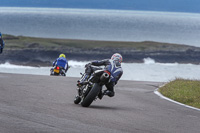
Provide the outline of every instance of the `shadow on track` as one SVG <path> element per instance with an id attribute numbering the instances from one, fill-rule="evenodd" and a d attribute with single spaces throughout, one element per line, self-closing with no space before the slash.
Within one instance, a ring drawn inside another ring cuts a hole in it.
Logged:
<path id="1" fill-rule="evenodd" d="M 97 109 L 110 110 L 115 110 L 120 108 L 114 107 L 104 106 L 100 105 L 102 106 L 95 105 L 91 105 L 89 108 L 93 109 Z"/>
<path id="2" fill-rule="evenodd" d="M 129 107 L 121 107 L 111 106 L 113 107 L 109 106 L 97 105 L 92 105 L 87 109 L 92 109 L 105 110 L 109 110 L 113 111 L 111 110 L 116 111 L 126 111 L 135 110 L 133 108 Z"/>

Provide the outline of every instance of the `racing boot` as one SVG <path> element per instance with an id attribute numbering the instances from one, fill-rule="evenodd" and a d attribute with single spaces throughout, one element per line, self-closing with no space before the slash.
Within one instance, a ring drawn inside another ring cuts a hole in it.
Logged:
<path id="1" fill-rule="evenodd" d="M 81 100 L 81 97 L 77 95 L 76 94 L 74 101 L 75 104 L 79 104 Z"/>
<path id="2" fill-rule="evenodd" d="M 108 95 L 106 96 L 113 97 L 115 94 L 115 92 L 109 90 L 105 90 L 103 93 L 103 95 Z"/>

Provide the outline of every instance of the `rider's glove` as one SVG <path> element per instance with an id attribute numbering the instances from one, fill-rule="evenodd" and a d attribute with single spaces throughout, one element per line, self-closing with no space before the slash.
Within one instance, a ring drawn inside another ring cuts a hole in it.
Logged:
<path id="1" fill-rule="evenodd" d="M 85 68 L 89 67 L 91 64 L 92 63 L 89 63 L 85 65 Z"/>

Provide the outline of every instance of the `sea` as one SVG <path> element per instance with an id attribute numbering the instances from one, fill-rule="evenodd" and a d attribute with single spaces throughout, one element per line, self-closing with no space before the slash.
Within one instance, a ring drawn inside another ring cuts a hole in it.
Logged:
<path id="1" fill-rule="evenodd" d="M 61 8 L 48 8 L 14 7 L 0 7 L 0 31 L 3 34 L 9 34 L 19 36 L 26 36 L 48 38 L 78 39 L 87 40 L 125 41 L 153 41 L 171 43 L 183 44 L 198 47 L 200 47 L 200 14 L 198 13 L 163 12 L 149 11 L 110 10 L 96 9 L 83 9 Z M 121 80 L 151 81 L 167 82 L 175 79 L 176 78 L 182 78 L 200 80 L 200 65 L 171 63 L 158 63 L 153 60 L 155 59 L 145 58 L 143 63 L 122 63 L 124 73 Z M 8 62 L 4 64 L 0 64 L 0 72 L 6 73 L 34 74 L 39 75 L 49 75 L 51 66 L 47 67 L 37 67 L 14 65 Z M 70 60 L 69 64 L 71 67 L 67 73 L 67 77 L 80 77 L 80 72 L 84 73 L 84 65 L 88 62 L 82 61 L 81 62 Z"/>
<path id="2" fill-rule="evenodd" d="M 189 13 L 167 12 L 144 11 L 120 10 L 87 9 L 53 8 L 47 8 L 5 7 L 0 7 L 0 31 L 5 34 L 19 35 L 36 37 L 55 38 L 75 39 L 92 40 L 98 40 L 121 41 L 154 41 L 171 43 L 184 44 L 200 47 L 200 13 Z"/>
<path id="3" fill-rule="evenodd" d="M 143 63 L 122 63 L 123 73 L 121 80 L 127 80 L 142 81 L 163 82 L 169 82 L 176 79 L 177 78 L 189 79 L 194 80 L 200 80 L 200 65 L 188 64 L 168 63 L 156 63 L 154 59 L 149 58 L 145 58 Z M 23 74 L 40 75 L 44 75 L 49 76 L 50 72 L 51 66 L 47 67 L 36 67 L 26 66 L 14 65 L 7 62 L 8 63 L 2 64 L 0 64 L 0 73 L 12 73 Z M 69 62 L 70 68 L 66 74 L 66 78 L 71 77 L 75 77 L 79 78 L 81 77 L 80 73 L 84 73 L 85 71 L 84 65 L 89 62 L 81 61 L 82 62 L 70 60 Z"/>

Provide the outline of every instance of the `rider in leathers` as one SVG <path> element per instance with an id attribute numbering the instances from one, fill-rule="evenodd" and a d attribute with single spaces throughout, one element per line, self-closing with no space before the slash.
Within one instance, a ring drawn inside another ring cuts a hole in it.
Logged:
<path id="1" fill-rule="evenodd" d="M 3 51 L 3 49 L 5 44 L 3 40 L 1 32 L 0 33 L 0 55 Z"/>
<path id="2" fill-rule="evenodd" d="M 85 65 L 86 69 L 85 72 L 86 74 L 82 79 L 78 81 L 78 85 L 79 84 L 83 83 L 87 79 L 89 79 L 90 75 L 96 70 L 102 69 L 103 68 L 95 67 L 96 66 L 105 66 L 104 69 L 105 70 L 109 71 L 111 74 L 111 78 L 110 82 L 105 85 L 107 89 L 108 90 L 104 91 L 102 95 L 108 95 L 109 97 L 113 97 L 115 94 L 114 90 L 114 86 L 115 86 L 122 75 L 123 73 L 123 71 L 121 67 L 122 57 L 119 53 L 115 53 L 111 58 L 112 59 L 107 59 L 99 61 L 94 61 L 90 63 Z"/>
<path id="3" fill-rule="evenodd" d="M 67 59 L 66 58 L 65 54 L 61 54 L 60 53 L 59 58 L 56 59 L 53 63 L 53 67 L 56 65 L 61 67 L 65 70 L 65 74 L 69 68 Z"/>

